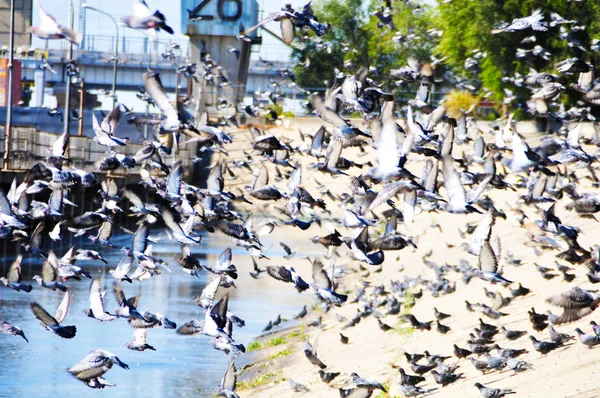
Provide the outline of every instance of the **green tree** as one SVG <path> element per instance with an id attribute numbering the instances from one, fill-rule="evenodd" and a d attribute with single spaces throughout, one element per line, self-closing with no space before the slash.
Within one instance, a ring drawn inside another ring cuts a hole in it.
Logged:
<path id="1" fill-rule="evenodd" d="M 589 51 L 591 39 L 598 34 L 600 26 L 600 2 L 567 2 L 563 0 L 509 0 L 505 1 L 491 0 L 455 0 L 449 3 L 439 3 L 432 18 L 436 27 L 444 32 L 435 52 L 440 56 L 445 57 L 445 62 L 457 73 L 465 77 L 478 78 L 484 87 L 492 91 L 496 99 L 500 100 L 504 95 L 504 87 L 515 91 L 515 85 L 501 78 L 508 76 L 514 76 L 516 72 L 526 75 L 531 67 L 538 71 L 554 72 L 554 63 L 570 57 L 578 57 L 597 64 L 598 55 Z M 513 32 L 490 33 L 502 21 L 510 23 L 513 19 L 529 16 L 536 9 L 542 10 L 545 22 L 549 24 L 547 31 L 535 31 L 530 28 Z M 517 48 L 531 50 L 537 44 L 550 53 L 550 61 L 530 53 L 522 59 L 516 58 Z M 475 75 L 472 70 L 465 70 L 465 61 L 473 56 L 476 51 L 486 55 L 479 59 L 479 69 Z M 556 13 L 568 20 L 576 20 L 578 24 L 567 24 L 550 27 L 551 13 Z M 535 43 L 522 43 L 523 39 L 534 34 L 536 39 Z M 517 88 L 524 97 L 529 93 L 525 90 Z M 581 42 L 583 49 L 579 48 L 573 41 Z M 584 26 L 586 29 L 573 29 L 574 26 Z"/>
<path id="2" fill-rule="evenodd" d="M 298 63 L 295 69 L 298 85 L 309 89 L 322 88 L 332 84 L 335 78 L 335 69 L 346 72 L 353 72 L 365 66 L 376 67 L 380 77 L 385 77 L 390 69 L 406 65 L 406 55 L 414 55 L 420 58 L 428 58 L 436 42 L 427 31 L 431 26 L 430 19 L 431 12 L 427 6 L 410 6 L 401 2 L 393 2 L 392 18 L 396 29 L 378 26 L 380 20 L 372 13 L 381 8 L 382 2 L 373 0 L 366 7 L 361 0 L 323 0 L 313 4 L 314 11 L 319 20 L 331 24 L 331 28 L 328 34 L 319 39 L 310 33 L 310 38 L 294 49 L 293 57 Z M 305 66 L 308 58 L 310 60 L 309 67 Z"/>

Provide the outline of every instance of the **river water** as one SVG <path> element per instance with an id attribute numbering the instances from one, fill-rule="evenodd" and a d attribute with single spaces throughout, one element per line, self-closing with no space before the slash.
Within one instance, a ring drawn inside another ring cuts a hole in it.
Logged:
<path id="1" fill-rule="evenodd" d="M 65 282 L 72 294 L 72 305 L 63 324 L 77 326 L 77 336 L 70 340 L 63 339 L 44 329 L 34 316 L 28 304 L 35 300 L 53 315 L 63 296 L 63 292 L 44 289 L 32 281 L 33 289 L 31 293 L 17 292 L 0 285 L 0 319 L 21 327 L 29 340 L 29 345 L 20 337 L 0 333 L 0 397 L 33 397 L 44 396 L 67 397 L 97 396 L 108 393 L 112 397 L 212 397 L 227 366 L 228 358 L 224 353 L 214 350 L 203 336 L 185 337 L 163 328 L 149 329 L 147 342 L 158 350 L 140 352 L 129 350 L 125 346 L 131 339 L 133 330 L 123 319 L 103 323 L 85 316 L 82 311 L 89 307 L 88 291 L 89 280 Z M 279 314 L 289 320 L 305 305 L 313 302 L 312 294 L 298 294 L 291 285 L 272 280 L 265 272 L 260 280 L 252 279 L 247 272 L 253 269 L 251 259 L 243 249 L 234 247 L 229 238 L 212 235 L 191 251 L 201 259 L 205 257 L 208 262 L 215 261 L 221 251 L 230 246 L 233 250 L 233 261 L 239 269 L 238 289 L 227 289 L 230 294 L 230 310 L 247 322 L 245 328 L 234 328 L 234 338 L 245 345 L 262 332 L 265 325 Z M 186 274 L 171 260 L 172 273 L 165 272 L 144 282 L 122 283 L 127 297 L 135 296 L 139 290 L 142 294 L 138 309 L 160 312 L 179 325 L 193 318 L 202 319 L 203 314 L 190 298 L 200 293 L 211 275 L 202 280 Z M 113 353 L 130 366 L 130 371 L 114 366 L 105 376 L 106 380 L 118 386 L 99 390 L 90 389 L 67 373 L 66 369 L 80 361 L 92 349 L 104 349 Z M 121 250 L 106 248 L 102 253 L 108 262 L 108 267 L 100 262 L 79 262 L 93 275 L 102 274 L 108 291 L 105 300 L 105 308 L 111 312 L 117 305 L 112 290 L 112 279 L 108 272 L 125 256 Z M 179 252 L 179 245 L 168 240 L 166 236 L 153 246 L 155 255 L 167 261 Z M 41 271 L 41 260 L 25 257 L 22 265 L 24 282 Z M 282 264 L 287 260 L 282 260 L 278 241 L 265 240 L 265 246 L 275 243 L 268 255 Z M 131 234 L 113 237 L 112 242 L 118 247 L 130 246 Z M 15 256 L 6 252 L 0 269 L 2 276 L 6 273 Z M 316 247 L 307 242 L 286 242 L 292 246 L 296 243 L 306 252 L 315 251 Z M 70 247 L 65 246 L 53 248 L 59 257 Z M 310 264 L 303 260 L 303 274 L 310 275 Z M 76 247 L 82 247 L 87 244 L 80 240 Z"/>

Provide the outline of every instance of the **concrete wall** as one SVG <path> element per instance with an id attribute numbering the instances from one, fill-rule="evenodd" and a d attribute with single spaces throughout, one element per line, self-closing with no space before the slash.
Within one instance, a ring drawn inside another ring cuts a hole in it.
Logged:
<path id="1" fill-rule="evenodd" d="M 32 16 L 32 0 L 15 0 L 15 47 L 26 46 L 30 46 L 31 42 L 31 35 L 29 32 L 29 27 L 31 26 Z M 10 19 L 10 0 L 0 0 L 0 43 L 4 47 L 9 45 Z"/>

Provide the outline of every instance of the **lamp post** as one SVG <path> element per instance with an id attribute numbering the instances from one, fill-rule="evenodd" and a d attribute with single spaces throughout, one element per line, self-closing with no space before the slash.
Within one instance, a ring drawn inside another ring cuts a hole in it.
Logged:
<path id="1" fill-rule="evenodd" d="M 4 161 L 3 167 L 6 171 L 9 167 L 9 158 L 12 118 L 13 96 L 13 72 L 14 64 L 13 66 L 14 58 L 14 30 L 15 8 L 15 0 L 11 0 L 10 19 L 9 57 L 7 68 L 8 68 L 8 80 L 7 97 L 8 101 L 7 106 L 6 122 L 4 138 Z"/>
<path id="2" fill-rule="evenodd" d="M 70 76 L 67 76 L 65 95 L 65 109 L 63 121 L 63 133 L 70 134 L 70 109 L 71 81 Z M 70 0 L 69 5 L 69 29 L 72 30 L 74 22 L 74 15 L 73 2 L 74 1 Z M 69 41 L 67 45 L 67 62 L 71 62 L 72 58 L 73 44 Z"/>
<path id="3" fill-rule="evenodd" d="M 84 3 L 80 5 L 82 8 L 92 10 L 104 15 L 111 19 L 115 26 L 116 35 L 115 38 L 115 53 L 114 57 L 113 80 L 112 86 L 113 106 L 113 110 L 116 106 L 117 100 L 116 90 L 117 76 L 117 70 L 119 59 L 119 26 L 116 20 L 109 14 L 103 11 Z"/>

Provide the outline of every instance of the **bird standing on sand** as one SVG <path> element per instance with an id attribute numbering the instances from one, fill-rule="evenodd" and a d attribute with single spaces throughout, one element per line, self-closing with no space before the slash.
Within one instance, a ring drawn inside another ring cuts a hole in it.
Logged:
<path id="1" fill-rule="evenodd" d="M 475 387 L 479 388 L 480 393 L 483 398 L 500 398 L 510 394 L 515 394 L 515 392 L 510 389 L 503 389 L 486 387 L 480 383 L 475 383 Z"/>
<path id="2" fill-rule="evenodd" d="M 579 340 L 581 343 L 589 348 L 591 348 L 596 345 L 600 344 L 600 337 L 599 337 L 595 334 L 587 334 L 583 332 L 580 328 L 576 328 L 575 330 L 578 335 Z"/>

